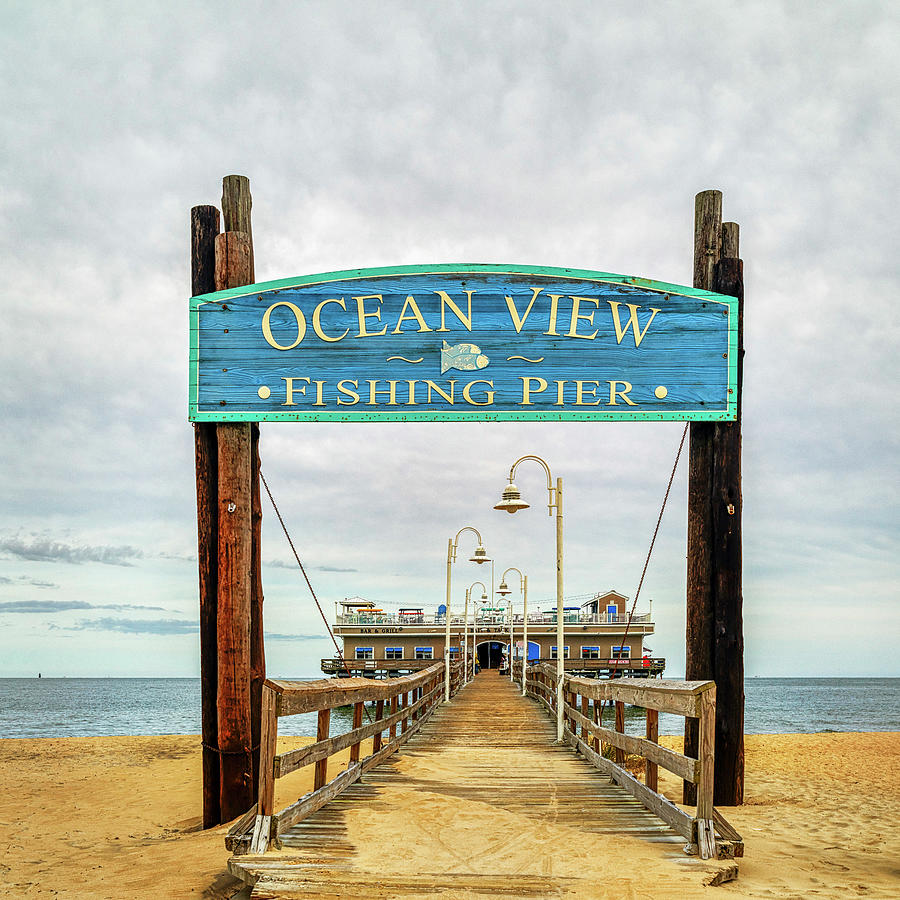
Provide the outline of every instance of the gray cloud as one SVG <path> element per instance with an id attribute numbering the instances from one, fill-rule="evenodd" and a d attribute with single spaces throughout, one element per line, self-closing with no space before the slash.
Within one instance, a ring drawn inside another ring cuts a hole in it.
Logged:
<path id="1" fill-rule="evenodd" d="M 140 549 L 130 546 L 83 546 L 69 544 L 43 537 L 34 537 L 29 540 L 18 536 L 0 538 L 0 552 L 5 552 L 18 559 L 45 562 L 61 562 L 71 564 L 80 564 L 86 562 L 96 562 L 108 565 L 129 567 L 133 565 L 131 560 L 143 558 L 143 553 Z"/>
<path id="2" fill-rule="evenodd" d="M 290 634 L 265 632 L 265 639 L 268 641 L 311 641 L 328 640 L 328 636 L 316 634 Z"/>
<path id="3" fill-rule="evenodd" d="M 67 630 L 82 631 L 106 631 L 130 634 L 163 635 L 176 635 L 197 633 L 199 629 L 198 623 L 189 621 L 172 619 L 143 620 L 127 619 L 118 619 L 110 617 L 105 617 L 94 620 L 82 620 L 76 625 Z"/>
<path id="4" fill-rule="evenodd" d="M 6 601 L 0 602 L 0 613 L 52 613 L 79 610 L 98 609 L 122 611 L 127 610 L 146 610 L 161 611 L 163 607 L 153 606 L 118 604 L 92 604 L 85 601 L 76 601 L 26 600 L 24 601 Z"/>
<path id="5" fill-rule="evenodd" d="M 0 584 L 13 585 L 19 586 L 26 585 L 36 587 L 43 589 L 59 589 L 60 585 L 56 583 L 30 577 L 25 575 L 21 575 L 15 579 L 5 576 L 0 576 Z"/>
<path id="6" fill-rule="evenodd" d="M 314 566 L 307 566 L 307 570 L 330 573 L 355 573 L 360 570 L 350 567 L 342 567 L 327 565 L 316 565 Z M 263 566 L 274 568 L 293 570 L 300 572 L 296 560 L 285 560 L 273 559 L 265 562 Z"/>

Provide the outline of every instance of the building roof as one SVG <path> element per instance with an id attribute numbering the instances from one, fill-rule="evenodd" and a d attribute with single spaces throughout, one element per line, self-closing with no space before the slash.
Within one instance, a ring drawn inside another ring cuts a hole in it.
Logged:
<path id="1" fill-rule="evenodd" d="M 591 599 L 582 604 L 582 608 L 592 605 L 597 602 L 611 596 L 614 596 L 623 600 L 628 600 L 628 597 L 613 589 L 609 589 L 609 590 L 595 594 Z"/>

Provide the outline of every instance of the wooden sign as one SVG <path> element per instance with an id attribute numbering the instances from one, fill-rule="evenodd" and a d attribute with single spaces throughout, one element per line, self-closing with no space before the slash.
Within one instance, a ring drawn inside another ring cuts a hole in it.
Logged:
<path id="1" fill-rule="evenodd" d="M 345 271 L 246 286 L 195 297 L 191 300 L 190 416 L 191 421 L 732 420 L 736 417 L 737 351 L 737 299 L 711 292 L 637 278 L 580 270 L 480 264 L 417 266 Z"/>

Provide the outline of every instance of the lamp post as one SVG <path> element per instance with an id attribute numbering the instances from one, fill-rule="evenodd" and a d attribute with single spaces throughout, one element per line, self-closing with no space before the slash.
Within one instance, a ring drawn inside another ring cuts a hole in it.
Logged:
<path id="1" fill-rule="evenodd" d="M 503 573 L 497 593 L 504 597 L 511 593 L 505 579 L 508 573 L 514 571 L 520 575 L 520 589 L 523 595 L 524 606 L 523 611 L 523 652 L 522 675 L 522 695 L 526 695 L 526 676 L 525 671 L 527 667 L 528 657 L 527 622 L 527 577 L 517 567 L 510 567 Z M 512 655 L 512 617 L 511 615 L 510 632 L 510 652 Z M 510 676 L 512 682 L 513 679 L 511 667 Z"/>
<path id="2" fill-rule="evenodd" d="M 477 585 L 482 586 L 482 602 L 487 601 L 487 590 L 485 585 L 481 581 L 476 581 L 466 590 L 465 601 L 464 624 L 464 637 L 463 641 L 464 655 L 464 682 L 467 683 L 468 663 L 468 612 L 471 590 Z M 473 619 L 473 661 L 474 659 L 474 642 L 475 624 Z M 474 603 L 473 605 L 473 615 L 474 613 Z"/>
<path id="3" fill-rule="evenodd" d="M 517 460 L 510 469 L 508 483 L 502 494 L 501 501 L 493 507 L 511 514 L 530 506 L 521 499 L 521 494 L 514 482 L 515 472 L 520 463 L 526 460 L 533 460 L 540 464 L 546 473 L 548 494 L 548 514 L 553 515 L 556 510 L 556 576 L 557 598 L 557 742 L 563 742 L 564 653 L 563 576 L 563 547 L 562 478 L 557 476 L 555 488 L 552 483 L 552 475 L 548 464 L 540 457 L 533 455 L 526 455 Z"/>
<path id="4" fill-rule="evenodd" d="M 466 530 L 474 533 L 478 541 L 478 545 L 469 561 L 482 564 L 490 561 L 483 546 L 482 538 L 478 530 L 471 526 L 465 526 L 459 530 L 454 538 L 449 539 L 448 546 L 446 582 L 445 635 L 445 646 L 444 650 L 445 666 L 445 679 L 444 702 L 449 702 L 450 696 L 450 626 L 451 586 L 451 564 L 455 561 L 459 538 Z"/>

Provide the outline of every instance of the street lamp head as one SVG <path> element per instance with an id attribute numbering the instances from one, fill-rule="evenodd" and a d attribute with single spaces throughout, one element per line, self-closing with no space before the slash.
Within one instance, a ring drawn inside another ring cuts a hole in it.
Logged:
<path id="1" fill-rule="evenodd" d="M 481 599 L 483 601 L 487 601 L 488 598 L 486 592 L 483 592 Z"/>
<path id="2" fill-rule="evenodd" d="M 468 561 L 480 564 L 490 562 L 490 559 L 486 556 L 486 552 L 483 545 L 479 544 L 475 551 L 473 556 Z"/>
<path id="3" fill-rule="evenodd" d="M 511 590 L 508 586 L 504 579 L 497 589 L 497 594 L 504 597 L 511 594 Z"/>
<path id="4" fill-rule="evenodd" d="M 511 480 L 503 491 L 500 502 L 494 506 L 494 509 L 504 511 L 512 514 L 522 509 L 529 508 L 529 505 L 522 500 L 520 491 Z"/>

